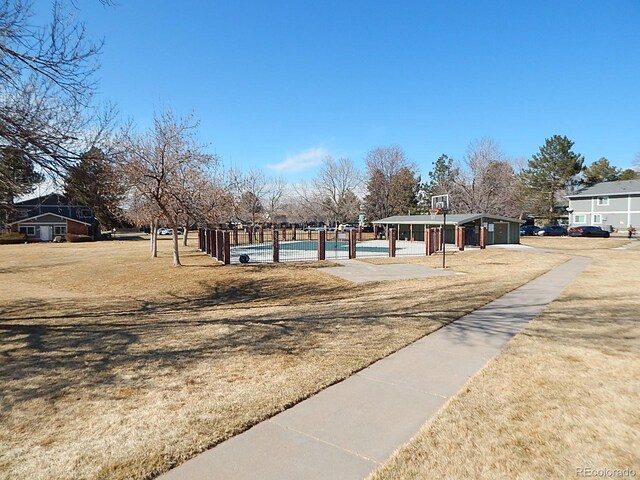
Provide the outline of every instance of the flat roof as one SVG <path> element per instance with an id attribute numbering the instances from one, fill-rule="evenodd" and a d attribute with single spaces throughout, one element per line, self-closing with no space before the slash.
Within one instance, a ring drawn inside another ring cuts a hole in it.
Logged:
<path id="1" fill-rule="evenodd" d="M 428 224 L 439 225 L 443 223 L 444 219 L 444 215 L 437 215 L 433 218 L 429 215 L 408 215 L 400 216 L 393 216 L 374 221 L 371 223 L 376 224 Z M 451 214 L 446 216 L 447 222 L 455 225 L 473 222 L 479 219 L 483 219 L 518 223 L 523 224 L 524 220 L 496 215 L 484 214 Z"/>

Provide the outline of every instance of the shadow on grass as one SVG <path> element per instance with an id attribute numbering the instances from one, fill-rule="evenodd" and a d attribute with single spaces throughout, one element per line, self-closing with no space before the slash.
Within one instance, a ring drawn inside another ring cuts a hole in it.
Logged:
<path id="1" fill-rule="evenodd" d="M 194 362 L 223 360 L 238 353 L 263 356 L 286 354 L 300 356 L 311 354 L 338 335 L 351 335 L 357 342 L 362 331 L 381 325 L 379 335 L 391 337 L 400 323 L 411 324 L 416 331 L 425 333 L 463 315 L 467 311 L 431 308 L 425 313 L 421 307 L 425 300 L 418 298 L 408 303 L 402 290 L 386 297 L 387 306 L 372 308 L 380 291 L 333 284 L 323 285 L 303 283 L 280 287 L 246 281 L 232 286 L 219 286 L 205 295 L 194 298 L 175 297 L 167 301 L 157 302 L 141 300 L 134 305 L 121 305 L 108 312 L 96 312 L 97 305 L 68 301 L 42 301 L 16 302 L 0 307 L 0 335 L 3 339 L 0 355 L 0 377 L 3 383 L 4 409 L 20 402 L 36 398 L 55 398 L 69 389 L 128 386 L 122 371 L 136 372 L 135 382 L 143 381 L 169 369 L 188 369 Z M 266 300 L 279 300 L 282 306 L 297 307 L 291 309 L 252 305 Z M 449 298 L 452 302 L 461 301 L 464 294 L 466 303 L 483 302 L 482 298 L 470 298 L 462 292 Z M 51 308 L 60 313 L 52 315 L 39 314 Z M 331 301 L 345 300 L 335 309 Z M 109 391 L 101 388 L 100 395 Z"/>

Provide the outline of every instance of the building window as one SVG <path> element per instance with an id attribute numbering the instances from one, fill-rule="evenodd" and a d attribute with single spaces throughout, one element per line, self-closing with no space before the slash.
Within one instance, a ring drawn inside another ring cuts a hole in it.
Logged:
<path id="1" fill-rule="evenodd" d="M 35 226 L 21 226 L 20 225 L 19 230 L 20 233 L 24 233 L 28 236 L 35 236 Z"/>
<path id="2" fill-rule="evenodd" d="M 600 206 L 605 206 L 609 205 L 609 197 L 598 197 L 597 200 L 597 205 Z"/>
<path id="3" fill-rule="evenodd" d="M 574 215 L 574 223 L 578 224 L 582 224 L 586 223 L 586 216 L 584 215 Z"/>
<path id="4" fill-rule="evenodd" d="M 79 213 L 78 217 L 81 218 L 91 218 L 92 214 L 90 209 L 79 209 Z"/>
<path id="5" fill-rule="evenodd" d="M 61 236 L 66 234 L 66 226 L 54 226 L 54 235 L 57 236 Z"/>
<path id="6" fill-rule="evenodd" d="M 599 214 L 594 214 L 593 217 L 593 223 L 596 224 L 600 224 L 602 221 L 601 215 Z"/>

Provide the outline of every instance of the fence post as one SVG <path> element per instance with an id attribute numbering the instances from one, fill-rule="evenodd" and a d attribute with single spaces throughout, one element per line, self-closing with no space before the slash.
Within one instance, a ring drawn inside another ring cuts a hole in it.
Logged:
<path id="1" fill-rule="evenodd" d="M 209 236 L 208 229 L 203 229 L 202 232 L 201 246 L 202 248 L 201 249 L 204 253 L 208 255 L 209 254 L 208 243 Z"/>
<path id="2" fill-rule="evenodd" d="M 348 241 L 349 255 L 349 259 L 355 259 L 356 257 L 356 231 L 354 230 L 349 230 L 348 233 Z"/>
<path id="3" fill-rule="evenodd" d="M 224 232 L 221 230 L 216 230 L 216 249 L 215 254 L 216 258 L 220 261 L 224 260 L 223 252 L 224 242 Z"/>
<path id="4" fill-rule="evenodd" d="M 264 243 L 264 225 L 260 225 L 259 236 L 259 243 Z"/>
<path id="5" fill-rule="evenodd" d="M 311 240 L 312 238 L 312 232 L 310 229 L 307 231 L 308 235 L 308 240 Z"/>
<path id="6" fill-rule="evenodd" d="M 446 240 L 445 236 L 446 232 L 444 231 L 442 227 L 438 227 L 439 233 L 439 242 L 441 250 L 444 251 L 446 247 Z"/>
<path id="7" fill-rule="evenodd" d="M 239 245 L 238 244 L 238 230 L 237 226 L 234 226 L 233 231 L 233 241 L 235 246 Z"/>
<path id="8" fill-rule="evenodd" d="M 377 240 L 378 238 L 378 225 L 374 225 L 373 227 L 374 239 Z"/>
<path id="9" fill-rule="evenodd" d="M 466 235 L 465 229 L 464 227 L 460 227 L 459 240 L 459 251 L 464 251 L 465 247 L 465 233 Z"/>
<path id="10" fill-rule="evenodd" d="M 279 260 L 279 244 L 278 231 L 274 229 L 273 234 L 272 244 L 273 254 L 273 262 L 278 264 Z"/>
<path id="11" fill-rule="evenodd" d="M 455 246 L 458 247 L 459 247 L 459 227 L 457 226 L 455 226 Z"/>
<path id="12" fill-rule="evenodd" d="M 284 228 L 282 228 L 282 240 L 285 241 L 287 240 L 287 234 L 286 227 Z"/>
<path id="13" fill-rule="evenodd" d="M 295 242 L 297 234 L 297 229 L 295 224 L 293 227 L 292 236 L 292 240 L 294 240 Z"/>
<path id="14" fill-rule="evenodd" d="M 358 228 L 357 226 L 358 237 L 358 241 L 362 242 L 362 233 L 363 227 L 359 226 Z"/>
<path id="15" fill-rule="evenodd" d="M 231 244 L 230 239 L 230 233 L 229 231 L 225 231 L 223 237 L 223 242 L 224 246 L 223 251 L 224 260 L 223 260 L 225 265 L 229 265 L 231 260 L 230 249 Z"/>
<path id="16" fill-rule="evenodd" d="M 248 242 L 251 246 L 253 244 L 254 228 L 253 224 L 248 230 Z"/>
<path id="17" fill-rule="evenodd" d="M 318 231 L 318 260 L 325 260 L 326 256 L 326 231 L 324 230 L 320 230 L 322 231 Z"/>
<path id="18" fill-rule="evenodd" d="M 430 257 L 431 253 L 431 246 L 430 229 L 425 225 L 424 231 L 425 251 L 425 255 Z"/>
<path id="19" fill-rule="evenodd" d="M 217 259 L 218 257 L 218 230 L 209 230 L 209 253 L 212 257 Z"/>
<path id="20" fill-rule="evenodd" d="M 480 232 L 480 247 L 481 249 L 485 249 L 486 247 L 486 227 L 482 226 L 481 225 Z"/>
<path id="21" fill-rule="evenodd" d="M 395 257 L 396 255 L 396 229 L 391 228 L 388 232 L 389 250 L 389 257 Z"/>

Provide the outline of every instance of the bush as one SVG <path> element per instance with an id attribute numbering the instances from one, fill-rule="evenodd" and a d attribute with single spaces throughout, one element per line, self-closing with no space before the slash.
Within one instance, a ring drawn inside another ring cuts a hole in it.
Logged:
<path id="1" fill-rule="evenodd" d="M 92 241 L 92 237 L 91 237 L 87 235 L 82 235 L 67 233 L 65 236 L 67 242 L 75 243 L 76 242 L 85 242 Z"/>
<path id="2" fill-rule="evenodd" d="M 25 233 L 10 232 L 0 234 L 0 244 L 16 244 L 25 243 L 27 239 Z"/>

